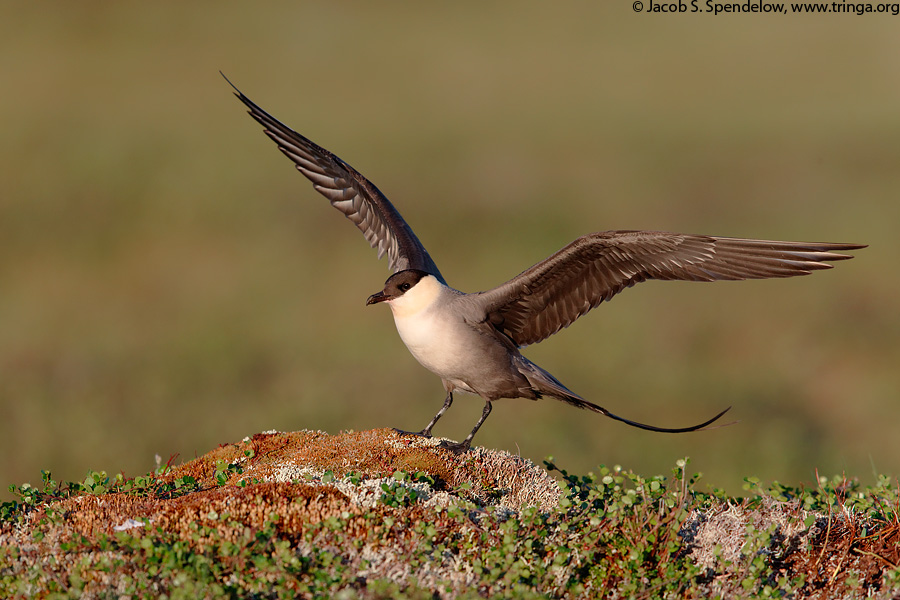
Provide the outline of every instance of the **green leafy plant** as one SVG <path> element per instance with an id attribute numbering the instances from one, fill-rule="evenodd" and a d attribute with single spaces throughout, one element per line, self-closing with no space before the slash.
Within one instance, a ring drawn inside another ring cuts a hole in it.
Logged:
<path id="1" fill-rule="evenodd" d="M 822 478 L 810 489 L 747 478 L 746 498 L 729 497 L 718 490 L 699 490 L 700 474 L 687 475 L 688 460 L 678 461 L 670 476 L 645 477 L 614 465 L 583 475 L 571 474 L 548 459 L 545 466 L 558 476 L 562 495 L 556 510 L 510 509 L 466 501 L 469 490 L 451 490 L 457 500 L 445 508 L 429 508 L 420 500 L 435 484 L 435 477 L 424 472 L 395 471 L 381 486 L 380 503 L 368 512 L 348 508 L 328 511 L 311 520 L 284 520 L 265 508 L 267 485 L 248 481 L 234 491 L 269 516 L 261 523 L 252 522 L 232 504 L 201 506 L 199 516 L 182 532 L 156 525 L 151 517 L 113 534 L 72 532 L 68 511 L 57 508 L 79 496 L 107 497 L 119 493 L 159 502 L 204 491 L 191 476 L 171 480 L 154 473 L 129 479 L 91 470 L 82 482 L 59 484 L 43 471 L 41 486 L 13 486 L 16 499 L 0 508 L 0 535 L 24 535 L 23 543 L 0 545 L 0 597 L 21 598 L 24 590 L 40 595 L 98 594 L 97 580 L 115 582 L 116 594 L 147 596 L 166 586 L 177 597 L 267 597 L 418 598 L 593 597 L 676 598 L 688 597 L 779 598 L 819 597 L 834 589 L 858 597 L 886 597 L 900 588 L 898 490 L 895 480 L 885 476 L 868 488 L 847 477 Z M 738 512 L 736 544 L 728 545 L 724 536 L 705 549 L 699 531 L 733 511 Z M 241 469 L 238 464 L 219 461 L 212 480 L 220 486 Z M 366 478 L 357 472 L 340 477 L 326 470 L 320 481 L 358 485 Z M 700 561 L 698 553 L 708 551 L 708 560 Z"/>
<path id="2" fill-rule="evenodd" d="M 233 474 L 239 474 L 243 473 L 243 468 L 237 463 L 229 463 L 222 460 L 217 460 L 215 467 L 215 479 L 218 486 L 225 486 Z"/>

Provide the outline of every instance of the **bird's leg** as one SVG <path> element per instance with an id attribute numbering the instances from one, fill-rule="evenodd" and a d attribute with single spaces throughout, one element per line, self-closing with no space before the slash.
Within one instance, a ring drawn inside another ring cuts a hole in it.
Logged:
<path id="1" fill-rule="evenodd" d="M 425 437 L 432 437 L 431 431 L 433 427 L 448 409 L 452 404 L 453 399 L 452 392 L 448 391 L 447 396 L 442 407 L 427 426 L 421 432 L 412 432 L 396 429 L 394 430 L 398 433 L 403 434 L 417 435 Z"/>
<path id="2" fill-rule="evenodd" d="M 431 438 L 431 431 L 433 427 L 437 422 L 449 408 L 452 404 L 453 398 L 452 392 L 448 391 L 445 401 L 442 407 L 430 422 L 419 434 Z"/>
<path id="3" fill-rule="evenodd" d="M 466 451 L 470 448 L 472 439 L 484 422 L 492 410 L 492 405 L 490 401 L 486 400 L 482 415 L 471 432 L 463 442 L 454 442 L 444 441 L 439 444 L 439 447 L 450 450 L 453 452 L 458 454 Z"/>

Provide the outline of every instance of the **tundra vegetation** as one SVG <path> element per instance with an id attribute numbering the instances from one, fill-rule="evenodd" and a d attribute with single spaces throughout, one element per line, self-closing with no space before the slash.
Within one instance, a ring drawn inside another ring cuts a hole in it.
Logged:
<path id="1" fill-rule="evenodd" d="M 582 475 L 569 474 L 549 457 L 542 468 L 521 457 L 479 447 L 459 456 L 434 447 L 440 440 L 403 437 L 388 429 L 330 435 L 320 432 L 263 432 L 174 467 L 174 459 L 141 477 L 91 472 L 80 482 L 57 482 L 45 471 L 40 485 L 11 486 L 15 498 L 0 507 L 0 595 L 4 598 L 126 597 L 211 598 L 534 598 L 557 597 L 680 598 L 893 598 L 900 590 L 900 557 L 897 483 L 885 476 L 868 488 L 847 477 L 821 478 L 812 486 L 765 485 L 748 477 L 741 498 L 701 486 L 699 474 L 689 475 L 687 459 L 678 461 L 670 475 L 646 477 L 617 466 Z"/>

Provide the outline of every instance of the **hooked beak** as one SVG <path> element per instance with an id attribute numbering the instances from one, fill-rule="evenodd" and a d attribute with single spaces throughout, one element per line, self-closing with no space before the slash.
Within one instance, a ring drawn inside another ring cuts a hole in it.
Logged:
<path id="1" fill-rule="evenodd" d="M 385 295 L 383 291 L 381 291 L 369 296 L 366 302 L 366 306 L 382 302 L 389 300 L 389 296 Z"/>

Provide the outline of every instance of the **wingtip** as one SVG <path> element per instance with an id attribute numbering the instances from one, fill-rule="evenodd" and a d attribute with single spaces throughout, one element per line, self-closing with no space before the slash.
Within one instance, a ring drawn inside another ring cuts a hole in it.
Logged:
<path id="1" fill-rule="evenodd" d="M 236 92 L 240 93 L 238 89 L 230 80 L 224 73 L 222 70 L 218 71 L 223 78 Z"/>
<path id="2" fill-rule="evenodd" d="M 219 73 L 234 90 L 234 94 L 247 108 L 249 113 L 252 117 L 266 126 L 265 122 L 261 121 L 260 114 L 264 115 L 275 121 L 277 121 L 247 97 L 234 83 L 230 81 L 224 73 L 220 69 Z"/>
<path id="3" fill-rule="evenodd" d="M 219 71 L 220 74 L 227 83 L 232 87 L 234 91 L 234 95 L 240 99 L 243 103 L 247 100 L 245 95 L 236 86 L 220 69 Z"/>

